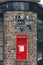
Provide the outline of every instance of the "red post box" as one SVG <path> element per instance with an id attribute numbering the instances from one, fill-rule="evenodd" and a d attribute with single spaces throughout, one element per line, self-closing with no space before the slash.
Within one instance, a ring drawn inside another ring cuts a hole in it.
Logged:
<path id="1" fill-rule="evenodd" d="M 16 60 L 27 60 L 27 35 L 17 35 L 16 40 Z"/>

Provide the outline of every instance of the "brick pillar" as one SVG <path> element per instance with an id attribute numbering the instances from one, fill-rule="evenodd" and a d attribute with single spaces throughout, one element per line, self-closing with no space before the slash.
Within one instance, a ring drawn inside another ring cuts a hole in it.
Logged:
<path id="1" fill-rule="evenodd" d="M 5 65 L 17 65 L 15 64 L 19 65 L 19 64 L 23 65 L 27 64 L 25 65 L 37 65 L 37 14 L 32 12 L 16 11 L 8 11 L 4 13 L 4 61 Z M 23 34 L 23 33 L 27 34 L 28 38 L 28 48 L 27 52 L 28 58 L 26 61 L 17 61 L 16 63 L 16 35 L 19 34 Z M 30 15 L 35 17 L 35 21 L 29 21 L 31 20 L 27 21 L 25 19 L 25 24 L 28 25 L 28 23 L 31 27 L 31 31 L 26 31 L 25 33 L 25 31 L 21 33 L 21 32 L 18 31 L 20 30 L 15 29 L 15 27 L 17 23 L 18 22 L 14 20 L 14 15 Z"/>

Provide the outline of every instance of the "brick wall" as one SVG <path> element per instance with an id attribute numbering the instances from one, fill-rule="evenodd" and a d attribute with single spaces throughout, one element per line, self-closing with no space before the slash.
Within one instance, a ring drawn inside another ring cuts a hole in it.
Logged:
<path id="1" fill-rule="evenodd" d="M 37 65 L 37 14 L 32 12 L 16 11 L 8 11 L 4 13 L 4 64 L 7 65 Z M 27 54 L 28 58 L 27 61 L 16 61 L 16 35 L 19 34 L 23 34 L 23 33 L 27 34 L 28 38 L 28 47 Z M 32 27 L 31 31 L 27 32 L 29 31 L 23 32 L 22 33 L 15 29 L 15 25 L 18 23 L 14 20 L 14 15 L 16 15 L 16 14 L 20 15 L 24 14 L 23 15 L 25 14 L 32 15 L 35 17 L 35 21 L 25 21 L 25 24 L 27 24 L 31 25 L 31 29 Z"/>

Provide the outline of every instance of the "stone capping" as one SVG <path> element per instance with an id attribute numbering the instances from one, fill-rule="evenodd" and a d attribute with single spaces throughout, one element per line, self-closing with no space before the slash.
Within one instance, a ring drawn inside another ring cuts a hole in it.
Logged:
<path id="1" fill-rule="evenodd" d="M 24 1 L 36 2 L 40 2 L 40 0 L 0 0 L 0 3 L 4 2 L 13 1 L 23 1 L 26 2 Z"/>

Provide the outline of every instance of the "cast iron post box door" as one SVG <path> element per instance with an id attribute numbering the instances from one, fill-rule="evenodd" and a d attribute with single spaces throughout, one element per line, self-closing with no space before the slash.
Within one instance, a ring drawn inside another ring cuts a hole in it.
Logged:
<path id="1" fill-rule="evenodd" d="M 17 35 L 16 40 L 16 60 L 27 60 L 27 35 Z"/>

